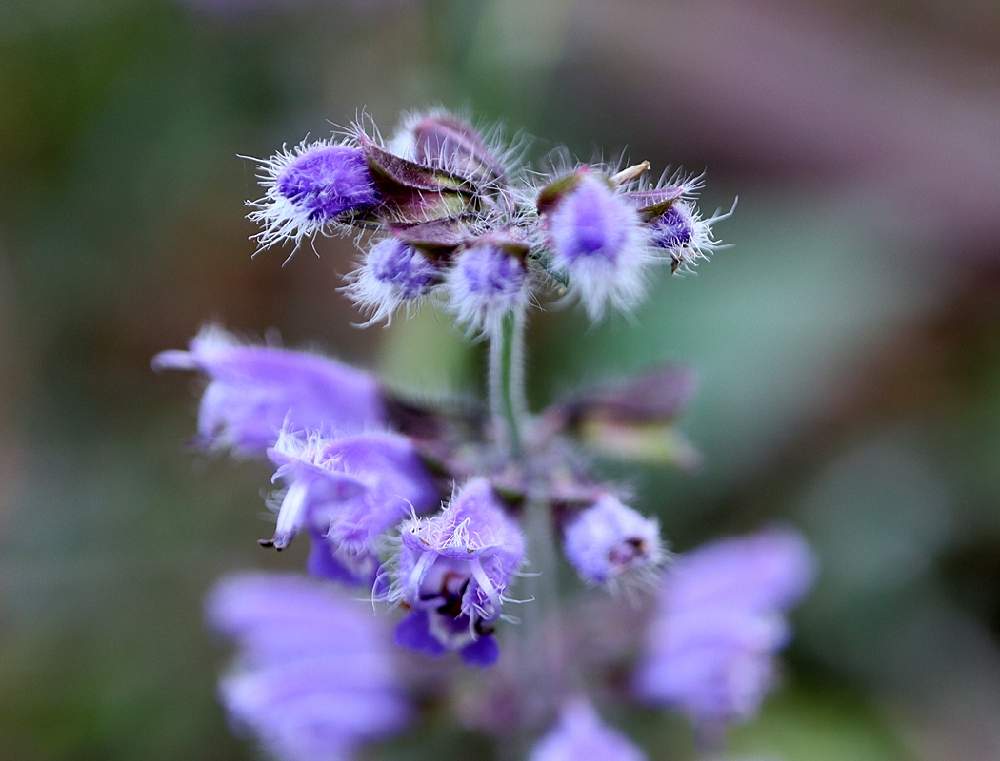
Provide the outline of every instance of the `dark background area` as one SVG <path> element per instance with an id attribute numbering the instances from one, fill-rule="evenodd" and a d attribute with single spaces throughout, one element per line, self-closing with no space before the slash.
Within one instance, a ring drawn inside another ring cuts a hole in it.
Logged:
<path id="1" fill-rule="evenodd" d="M 531 134 L 533 157 L 564 141 L 585 159 L 597 149 L 708 172 L 707 210 L 740 197 L 737 215 L 716 230 L 732 246 L 692 277 L 663 279 L 632 323 L 618 317 L 591 329 L 576 309 L 535 314 L 529 335 L 531 392 L 536 407 L 583 382 L 670 358 L 696 367 L 702 388 L 682 426 L 706 458 L 692 475 L 661 468 L 628 473 L 643 510 L 657 513 L 675 550 L 781 518 L 801 528 L 817 548 L 823 576 L 798 613 L 783 688 L 734 740 L 738 750 L 804 761 L 1000 759 L 1000 120 L 1000 6 L 992 2 L 791 2 L 519 1 L 119 0 L 7 0 L 0 7 L 0 736 L 0 756 L 12 759 L 240 759 L 254 756 L 249 746 L 231 738 L 213 692 L 226 653 L 202 627 L 201 598 L 216 576 L 248 567 L 295 568 L 302 558 L 259 553 L 253 543 L 267 525 L 260 493 L 269 474 L 264 464 L 235 464 L 191 452 L 197 383 L 150 372 L 149 360 L 159 349 L 179 347 L 208 319 L 255 337 L 276 328 L 288 345 L 318 347 L 417 389 L 469 391 L 481 386 L 480 351 L 432 309 L 385 329 L 352 329 L 356 315 L 336 287 L 356 255 L 349 241 L 322 240 L 283 268 L 280 250 L 251 259 L 243 200 L 257 196 L 252 167 L 235 154 L 258 155 L 350 120 L 362 105 L 388 131 L 403 110 L 444 103 Z M 657 759 L 686 757 L 670 749 L 676 721 L 619 714 Z M 436 728 L 420 746 L 394 743 L 392 758 L 456 757 L 455 734 Z"/>

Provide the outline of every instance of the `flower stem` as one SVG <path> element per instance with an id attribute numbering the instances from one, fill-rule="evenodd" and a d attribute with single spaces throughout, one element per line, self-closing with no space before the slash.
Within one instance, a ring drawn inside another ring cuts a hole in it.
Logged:
<path id="1" fill-rule="evenodd" d="M 523 422 L 527 412 L 524 388 L 523 359 L 524 330 L 525 320 L 523 309 L 516 309 L 507 313 L 502 319 L 499 331 L 492 336 L 490 346 L 490 364 L 489 377 L 490 405 L 493 416 L 502 426 L 504 439 L 513 459 L 520 459 L 523 452 Z"/>

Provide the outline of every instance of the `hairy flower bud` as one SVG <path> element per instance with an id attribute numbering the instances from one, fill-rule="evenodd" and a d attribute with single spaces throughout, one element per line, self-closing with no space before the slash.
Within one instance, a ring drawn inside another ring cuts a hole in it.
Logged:
<path id="1" fill-rule="evenodd" d="M 450 308 L 460 322 L 473 332 L 493 332 L 504 315 L 527 303 L 527 274 L 524 257 L 527 252 L 526 246 L 498 238 L 484 238 L 473 243 L 459 253 L 448 275 L 447 282 Z"/>
<path id="2" fill-rule="evenodd" d="M 317 581 L 295 576 L 249 574 L 224 578 L 214 588 L 206 604 L 208 621 L 215 630 L 235 640 L 239 650 L 235 668 L 220 682 L 221 701 L 239 729 L 253 732 L 276 758 L 288 761 L 332 761 L 353 757 L 357 746 L 400 730 L 411 714 L 383 620 L 366 613 L 362 607 Z"/>
<path id="3" fill-rule="evenodd" d="M 256 208 L 247 217 L 263 228 L 256 237 L 260 250 L 285 241 L 299 242 L 332 224 L 347 221 L 352 214 L 368 210 L 379 203 L 381 199 L 364 152 L 357 147 L 321 140 L 310 143 L 304 141 L 291 150 L 285 148 L 268 159 L 257 160 L 261 167 L 260 184 L 265 190 L 265 196 L 251 205 Z"/>
<path id="4" fill-rule="evenodd" d="M 656 577 L 657 569 L 665 558 L 665 551 L 659 535 L 659 525 L 656 519 L 646 518 L 625 505 L 612 495 L 606 495 L 571 519 L 564 532 L 564 547 L 567 558 L 585 582 L 613 587 L 651 584 Z"/>
<path id="5" fill-rule="evenodd" d="M 244 345 L 218 326 L 205 326 L 190 343 L 189 350 L 164 351 L 153 358 L 153 369 L 198 370 L 209 377 L 210 382 L 204 393 L 199 411 L 198 431 L 201 442 L 214 448 L 225 448 L 240 456 L 261 456 L 275 441 L 286 423 L 295 428 L 328 431 L 350 432 L 385 424 L 386 405 L 380 385 L 370 374 L 320 355 L 265 346 Z"/>
<path id="6" fill-rule="evenodd" d="M 570 291 L 582 302 L 592 319 L 600 319 L 610 306 L 626 311 L 636 304 L 644 291 L 644 271 L 653 260 L 648 253 L 648 234 L 632 204 L 614 189 L 606 178 L 589 171 L 581 170 L 571 177 L 557 182 L 542 191 L 539 197 L 539 207 L 543 214 L 548 244 L 552 254 L 551 266 L 557 275 L 568 278 Z"/>
<path id="7" fill-rule="evenodd" d="M 678 708 L 699 724 L 717 725 L 747 719 L 755 714 L 772 681 L 772 654 L 787 642 L 789 634 L 783 613 L 807 591 L 813 576 L 813 559 L 807 543 L 795 532 L 774 530 L 748 537 L 716 541 L 679 558 L 667 575 L 661 590 L 658 609 L 647 635 L 646 653 L 635 675 L 636 690 L 649 701 Z"/>
<path id="8" fill-rule="evenodd" d="M 556 726 L 535 744 L 527 761 L 576 761 L 584 759 L 613 759 L 617 761 L 645 761 L 647 757 L 627 737 L 605 725 L 588 702 L 581 697 L 569 703 L 563 708 Z"/>
<path id="9" fill-rule="evenodd" d="M 503 152 L 488 144 L 488 139 L 467 121 L 449 112 L 437 110 L 426 113 L 415 114 L 407 119 L 393 146 L 411 154 L 414 161 L 431 166 L 437 166 L 474 181 L 497 181 L 505 176 Z"/>
<path id="10" fill-rule="evenodd" d="M 443 273 L 436 263 L 425 253 L 419 249 L 395 238 L 386 238 L 376 243 L 369 251 L 361 267 L 352 274 L 346 290 L 355 303 L 370 314 L 369 324 L 384 320 L 388 322 L 395 310 L 404 305 L 410 306 L 429 293 L 432 288 L 442 280 Z"/>
<path id="11" fill-rule="evenodd" d="M 493 632 L 509 587 L 524 560 L 525 540 L 518 525 L 504 512 L 489 482 L 483 478 L 475 478 L 462 487 L 439 514 L 424 518 L 413 517 L 401 525 L 399 548 L 389 572 L 389 599 L 407 605 L 412 611 L 397 629 L 397 642 L 405 647 L 434 655 L 459 650 L 465 662 L 482 666 L 491 665 L 499 655 Z"/>
<path id="12" fill-rule="evenodd" d="M 692 204 L 684 200 L 677 200 L 669 205 L 661 214 L 652 218 L 649 223 L 653 245 L 670 253 L 672 272 L 681 271 L 689 271 L 701 260 L 707 260 L 710 254 L 724 245 L 713 237 L 712 225 L 731 216 L 735 208 L 735 202 L 729 212 L 717 213 L 708 219 L 703 219 Z"/>

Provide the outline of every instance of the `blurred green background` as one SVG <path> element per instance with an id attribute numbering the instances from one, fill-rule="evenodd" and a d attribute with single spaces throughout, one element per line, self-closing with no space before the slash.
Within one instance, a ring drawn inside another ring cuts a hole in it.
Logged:
<path id="1" fill-rule="evenodd" d="M 716 231 L 734 245 L 692 277 L 664 279 L 632 323 L 617 318 L 590 329 L 574 309 L 537 314 L 530 330 L 531 393 L 537 406 L 580 383 L 669 358 L 697 367 L 703 386 L 683 426 L 706 457 L 693 475 L 654 468 L 630 475 L 644 509 L 657 512 L 675 549 L 781 518 L 800 526 L 817 548 L 823 571 L 816 591 L 798 612 L 783 688 L 735 739 L 736 749 L 795 761 L 1000 759 L 1000 5 L 974 0 L 752 2 L 292 0 L 5 0 L 0 6 L 0 556 L 0 757 L 19 760 L 252 759 L 251 746 L 231 738 L 213 694 L 225 652 L 202 628 L 201 597 L 217 575 L 251 566 L 295 568 L 301 559 L 256 552 L 267 467 L 214 460 L 190 451 L 197 385 L 183 377 L 153 375 L 148 359 L 160 349 L 182 346 L 206 319 L 258 336 L 273 327 L 289 345 L 316 346 L 421 389 L 471 390 L 481 385 L 480 357 L 442 317 L 429 311 L 384 330 L 349 327 L 356 315 L 335 288 L 355 256 L 348 241 L 324 240 L 282 268 L 282 251 L 251 260 L 242 200 L 257 196 L 252 167 L 235 154 L 267 155 L 275 146 L 350 120 L 362 105 L 387 129 L 402 110 L 443 103 L 530 133 L 536 157 L 562 141 L 585 158 L 597 149 L 710 172 L 705 207 L 741 200 L 736 216 Z M 686 758 L 667 743 L 677 726 L 621 712 L 615 720 L 632 727 L 656 759 Z"/>

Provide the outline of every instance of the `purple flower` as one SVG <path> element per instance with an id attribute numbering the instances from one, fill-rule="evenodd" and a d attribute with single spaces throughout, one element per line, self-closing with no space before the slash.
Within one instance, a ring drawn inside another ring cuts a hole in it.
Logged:
<path id="1" fill-rule="evenodd" d="M 807 591 L 813 576 L 813 558 L 804 538 L 789 530 L 771 530 L 746 538 L 719 540 L 680 558 L 667 575 L 661 591 L 658 609 L 648 633 L 645 655 L 636 674 L 636 690 L 651 702 L 674 706 L 702 725 L 717 725 L 753 717 L 772 682 L 772 656 L 790 637 L 783 613 Z"/>
<path id="2" fill-rule="evenodd" d="M 394 238 L 386 238 L 375 244 L 370 250 L 360 268 L 351 275 L 351 281 L 347 288 L 348 293 L 356 304 L 370 313 L 369 324 L 384 320 L 389 321 L 396 309 L 403 305 L 413 305 L 443 279 L 442 271 L 427 255 L 416 248 Z"/>
<path id="3" fill-rule="evenodd" d="M 529 756 L 529 761 L 576 761 L 580 759 L 613 759 L 617 761 L 645 761 L 646 755 L 633 744 L 622 734 L 604 725 L 587 701 L 581 698 L 575 700 L 564 707 L 556 726 L 535 745 Z"/>
<path id="4" fill-rule="evenodd" d="M 238 456 L 260 456 L 275 440 L 286 421 L 295 427 L 327 431 L 348 432 L 385 424 L 385 404 L 379 384 L 370 374 L 315 354 L 262 346 L 243 345 L 220 327 L 207 326 L 192 340 L 188 351 L 178 350 L 162 352 L 152 359 L 154 369 L 197 370 L 209 376 L 210 382 L 203 396 L 199 411 L 198 434 L 203 443 L 213 448 L 228 449 Z"/>
<path id="5" fill-rule="evenodd" d="M 486 239 L 462 250 L 448 275 L 449 306 L 460 322 L 473 332 L 493 331 L 498 325 L 503 316 L 527 303 L 527 271 L 520 251 L 514 251 L 500 243 Z"/>
<path id="6" fill-rule="evenodd" d="M 288 487 L 277 498 L 277 518 L 273 538 L 262 543 L 282 550 L 301 530 L 309 530 L 314 542 L 309 568 L 315 573 L 351 581 L 372 581 L 378 566 L 375 550 L 378 539 L 409 514 L 425 511 L 439 503 L 440 495 L 409 440 L 392 434 L 368 434 L 329 439 L 316 434 L 304 435 L 284 430 L 268 454 L 277 467 L 272 480 L 284 482 Z"/>
<path id="7" fill-rule="evenodd" d="M 207 601 L 207 616 L 213 629 L 235 640 L 239 650 L 234 670 L 220 682 L 220 697 L 235 725 L 256 735 L 271 755 L 284 761 L 346 761 L 361 743 L 398 731 L 408 719 L 409 709 L 392 655 L 389 634 L 381 620 L 320 582 L 297 576 L 249 574 L 229 577 L 218 583 Z"/>
<path id="8" fill-rule="evenodd" d="M 625 505 L 612 495 L 606 495 L 571 520 L 564 531 L 564 547 L 567 558 L 584 581 L 593 584 L 605 584 L 613 587 L 649 584 L 655 579 L 657 570 L 666 555 L 659 534 L 658 520 L 645 517 Z"/>
<path id="9" fill-rule="evenodd" d="M 707 260 L 711 253 L 724 245 L 713 237 L 712 225 L 729 218 L 732 214 L 736 205 L 735 200 L 731 209 L 723 214 L 718 211 L 709 219 L 703 219 L 692 204 L 683 200 L 676 200 L 663 213 L 649 222 L 649 226 L 653 245 L 669 252 L 672 260 L 672 270 L 690 271 L 699 260 Z"/>
<path id="10" fill-rule="evenodd" d="M 290 151 L 287 147 L 265 160 L 257 160 L 261 171 L 258 177 L 266 193 L 263 198 L 251 204 L 256 209 L 247 216 L 263 229 L 256 237 L 260 250 L 285 241 L 299 242 L 332 224 L 344 221 L 353 213 L 370 209 L 381 201 L 363 151 L 359 147 L 331 143 L 328 139 L 311 142 L 304 141 Z"/>
<path id="11" fill-rule="evenodd" d="M 605 177 L 586 171 L 581 171 L 575 184 L 556 202 L 553 210 L 546 213 L 548 242 L 552 253 L 552 267 L 554 271 L 569 278 L 571 291 L 581 300 L 592 319 L 599 319 L 610 305 L 624 311 L 634 306 L 644 292 L 643 276 L 646 268 L 653 260 L 648 251 L 648 230 L 643 226 L 634 205 L 614 190 Z"/>
<path id="12" fill-rule="evenodd" d="M 498 652 L 492 635 L 509 587 L 524 560 L 525 542 L 519 527 L 503 510 L 488 480 L 476 477 L 465 485 L 439 514 L 424 518 L 413 517 L 400 526 L 400 545 L 390 573 L 388 599 L 405 604 L 413 611 L 397 628 L 397 642 L 405 647 L 435 655 L 457 649 L 468 663 L 487 666 L 496 660 Z"/>

